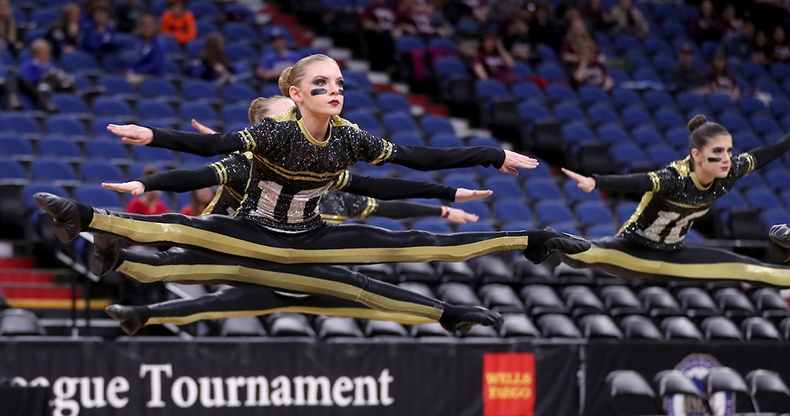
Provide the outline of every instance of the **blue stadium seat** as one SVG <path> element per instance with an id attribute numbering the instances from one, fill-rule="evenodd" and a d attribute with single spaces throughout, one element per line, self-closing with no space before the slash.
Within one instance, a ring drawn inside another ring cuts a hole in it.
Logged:
<path id="1" fill-rule="evenodd" d="M 439 133 L 434 135 L 430 138 L 429 143 L 431 147 L 464 147 L 464 143 L 455 134 L 445 133 Z"/>
<path id="2" fill-rule="evenodd" d="M 676 160 L 681 159 L 680 155 L 671 146 L 664 144 L 656 144 L 647 148 L 647 153 L 649 160 L 653 163 L 655 167 L 659 167 L 664 166 Z"/>
<path id="3" fill-rule="evenodd" d="M 383 131 L 382 126 L 377 117 L 366 112 L 360 111 L 350 112 L 344 116 L 353 123 L 357 124 L 360 128 L 380 137 L 383 136 Z"/>
<path id="4" fill-rule="evenodd" d="M 13 160 L 22 161 L 27 161 L 35 159 L 35 153 L 32 145 L 30 141 L 11 135 L 0 135 L 0 156 L 9 157 Z"/>
<path id="5" fill-rule="evenodd" d="M 589 106 L 599 104 L 609 104 L 609 97 L 607 93 L 601 88 L 597 86 L 585 85 L 580 86 L 578 91 L 580 100 L 581 100 L 582 104 Z"/>
<path id="6" fill-rule="evenodd" d="M 134 114 L 130 105 L 125 101 L 121 99 L 110 97 L 97 97 L 93 103 L 93 111 L 97 116 L 110 117 L 133 117 Z"/>
<path id="7" fill-rule="evenodd" d="M 536 202 L 534 210 L 537 221 L 544 224 L 573 223 L 575 219 L 573 214 L 563 201 L 559 200 L 547 200 L 549 199 Z"/>
<path id="8" fill-rule="evenodd" d="M 577 105 L 569 103 L 560 103 L 554 107 L 554 117 L 558 120 L 562 122 L 569 122 L 583 120 L 586 118 L 583 112 Z"/>
<path id="9" fill-rule="evenodd" d="M 523 199 L 523 193 L 521 187 L 513 176 L 496 175 L 498 176 L 493 176 L 486 179 L 485 184 L 486 189 L 491 189 L 494 193 L 493 198 L 498 200 L 505 199 Z"/>
<path id="10" fill-rule="evenodd" d="M 637 106 L 641 107 L 642 101 L 638 93 L 632 90 L 620 88 L 615 88 L 610 91 L 611 98 L 612 96 L 612 101 L 617 107 L 622 108 Z"/>
<path id="11" fill-rule="evenodd" d="M 529 102 L 523 102 L 518 105 L 518 113 L 520 118 L 525 121 L 532 123 L 542 120 L 552 119 L 552 113 L 543 103 L 527 101 Z"/>
<path id="12" fill-rule="evenodd" d="M 362 110 L 374 112 L 377 107 L 371 96 L 368 93 L 360 91 L 346 91 L 344 97 L 344 111 L 349 111 Z"/>
<path id="13" fill-rule="evenodd" d="M 396 52 L 400 54 L 424 49 L 426 45 L 420 37 L 415 35 L 406 34 L 396 38 L 395 44 Z"/>
<path id="14" fill-rule="evenodd" d="M 125 175 L 118 166 L 108 161 L 102 160 L 88 160 L 81 165 L 81 175 L 83 182 L 88 183 L 115 182 L 122 182 L 126 181 Z"/>
<path id="15" fill-rule="evenodd" d="M 665 107 L 657 109 L 654 114 L 656 126 L 660 129 L 666 131 L 675 128 L 681 127 L 685 125 L 686 121 L 680 113 L 675 110 L 674 107 Z"/>
<path id="16" fill-rule="evenodd" d="M 367 91 L 369 92 L 373 89 L 371 81 L 368 78 L 366 74 L 354 71 L 349 70 L 345 70 L 343 74 L 345 79 L 345 85 L 347 90 Z"/>
<path id="17" fill-rule="evenodd" d="M 653 126 L 652 118 L 649 113 L 645 110 L 641 108 L 637 107 L 629 107 L 622 110 L 622 120 L 625 126 L 631 129 L 644 126 Z"/>
<path id="18" fill-rule="evenodd" d="M 782 129 L 773 117 L 769 115 L 765 114 L 758 114 L 753 116 L 751 121 L 753 129 L 757 134 L 765 136 L 770 135 L 776 134 L 782 132 Z M 774 141 L 776 139 L 770 138 Z"/>
<path id="19" fill-rule="evenodd" d="M 501 147 L 501 143 L 499 141 L 492 137 L 477 136 L 469 139 L 469 146 L 482 146 Z"/>
<path id="20" fill-rule="evenodd" d="M 441 82 L 448 80 L 454 74 L 469 74 L 469 69 L 460 58 L 453 56 L 441 56 L 435 61 L 434 68 L 436 78 Z"/>
<path id="21" fill-rule="evenodd" d="M 644 92 L 643 97 L 645 103 L 649 108 L 654 109 L 665 107 L 673 108 L 677 104 L 675 104 L 674 100 L 670 94 L 664 91 L 654 90 L 648 90 Z"/>
<path id="22" fill-rule="evenodd" d="M 31 12 L 30 21 L 36 27 L 47 28 L 53 25 L 60 17 L 60 12 L 56 8 L 52 7 L 45 7 L 41 8 L 37 8 Z"/>
<path id="23" fill-rule="evenodd" d="M 249 24 L 241 22 L 227 22 L 224 27 L 224 35 L 228 43 L 239 41 L 250 41 L 258 38 L 258 32 Z"/>
<path id="24" fill-rule="evenodd" d="M 685 127 L 676 127 L 671 129 L 666 132 L 666 136 L 667 141 L 671 146 L 677 150 L 684 150 L 684 152 L 689 152 L 689 133 Z"/>
<path id="25" fill-rule="evenodd" d="M 151 119 L 169 119 L 173 120 L 177 117 L 172 105 L 166 102 L 155 99 L 144 99 L 139 102 L 137 106 L 137 114 L 140 118 Z"/>
<path id="26" fill-rule="evenodd" d="M 755 97 L 751 96 L 744 96 L 739 99 L 738 105 L 740 109 L 744 114 L 749 116 L 764 113 L 768 110 L 765 103 L 759 99 Z"/>
<path id="27" fill-rule="evenodd" d="M 626 130 L 617 123 L 610 123 L 600 126 L 598 129 L 598 136 L 602 142 L 610 144 L 628 143 L 632 140 Z"/>
<path id="28" fill-rule="evenodd" d="M 46 121 L 46 131 L 50 134 L 58 134 L 83 139 L 87 138 L 88 134 L 86 127 L 81 121 L 75 119 L 71 116 L 66 114 L 58 114 L 49 117 Z"/>
<path id="29" fill-rule="evenodd" d="M 98 63 L 94 57 L 88 53 L 79 50 L 75 50 L 64 54 L 61 58 L 60 63 L 60 67 L 65 71 L 71 73 L 82 73 L 86 74 L 90 73 L 98 75 L 99 67 Z"/>
<path id="30" fill-rule="evenodd" d="M 664 144 L 665 142 L 663 137 L 654 127 L 647 125 L 649 126 L 643 126 L 637 127 L 632 130 L 632 136 L 634 143 L 645 146 L 649 146 L 659 144 Z"/>
<path id="31" fill-rule="evenodd" d="M 764 175 L 766 179 L 767 184 L 770 189 L 772 189 L 778 193 L 786 190 L 790 189 L 790 171 L 784 168 L 777 169 L 772 169 Z"/>
<path id="32" fill-rule="evenodd" d="M 563 186 L 563 188 L 566 198 L 572 203 L 584 201 L 600 201 L 602 197 L 600 192 L 597 188 L 590 192 L 586 192 L 578 188 L 577 183 L 571 180 L 566 180 Z"/>
<path id="33" fill-rule="evenodd" d="M 785 117 L 786 115 L 790 114 L 790 100 L 784 97 L 772 97 L 770 105 L 770 113 L 776 117 L 779 118 Z"/>
<path id="34" fill-rule="evenodd" d="M 187 120 L 196 119 L 202 123 L 212 123 L 218 119 L 218 116 L 213 107 L 207 104 L 199 102 L 184 102 L 180 108 L 180 115 L 182 119 Z"/>
<path id="35" fill-rule="evenodd" d="M 702 109 L 706 108 L 704 96 L 694 92 L 686 91 L 681 91 L 677 93 L 676 99 L 677 103 L 680 110 L 685 112 L 692 109 Z"/>
<path id="36" fill-rule="evenodd" d="M 249 122 L 249 104 L 237 103 L 239 104 L 231 104 L 223 106 L 222 111 L 222 119 L 227 123 L 239 122 L 244 123 Z"/>
<path id="37" fill-rule="evenodd" d="M 737 110 L 737 106 L 729 93 L 713 93 L 708 95 L 707 99 L 709 108 L 716 113 L 720 113 L 724 111 Z"/>
<path id="38" fill-rule="evenodd" d="M 563 195 L 562 191 L 552 178 L 533 178 L 526 183 L 526 194 L 530 201 L 551 200 L 559 200 L 563 199 Z"/>
<path id="39" fill-rule="evenodd" d="M 716 207 L 718 208 L 732 211 L 733 210 L 743 210 L 748 208 L 746 201 L 743 197 L 740 191 L 736 189 L 731 189 L 728 193 L 716 200 Z"/>
<path id="40" fill-rule="evenodd" d="M 421 130 L 411 115 L 403 113 L 390 113 L 384 115 L 382 118 L 384 129 L 390 134 L 402 131 L 418 132 Z"/>
<path id="41" fill-rule="evenodd" d="M 564 141 L 571 144 L 576 144 L 588 141 L 596 140 L 596 136 L 590 128 L 583 124 L 576 122 L 571 122 L 562 126 L 561 130 Z"/>
<path id="42" fill-rule="evenodd" d="M 490 211 L 488 207 L 484 202 L 478 200 L 474 200 L 463 203 L 460 207 L 465 211 L 479 216 L 479 221 L 484 222 L 490 220 L 492 216 Z"/>
<path id="43" fill-rule="evenodd" d="M 608 123 L 618 123 L 620 119 L 617 113 L 607 104 L 598 104 L 590 107 L 587 111 L 587 118 L 590 123 L 596 126 Z"/>
<path id="44" fill-rule="evenodd" d="M 102 188 L 101 185 L 89 184 L 76 187 L 75 194 L 75 199 L 80 202 L 87 204 L 93 207 L 114 210 L 123 210 L 123 205 L 121 200 L 121 196 L 118 192 Z"/>
<path id="45" fill-rule="evenodd" d="M 582 227 L 586 227 L 594 225 L 605 224 L 611 225 L 614 223 L 614 219 L 609 209 L 600 201 L 582 201 L 576 207 L 576 217 L 578 222 Z"/>
<path id="46" fill-rule="evenodd" d="M 14 133 L 39 135 L 41 132 L 39 125 L 31 115 L 23 112 L 4 112 L 0 117 L 0 131 L 7 133 Z"/>
<path id="47" fill-rule="evenodd" d="M 625 223 L 632 215 L 636 210 L 638 206 L 637 202 L 627 201 L 623 201 L 618 204 L 616 208 L 617 218 L 619 223 Z"/>
<path id="48" fill-rule="evenodd" d="M 764 187 L 750 189 L 744 193 L 751 209 L 761 211 L 782 206 L 781 202 L 774 192 L 769 189 Z"/>
<path id="49" fill-rule="evenodd" d="M 196 20 L 203 20 L 201 19 L 213 20 L 220 16 L 220 11 L 218 7 L 213 3 L 209 1 L 198 1 L 196 2 L 190 2 L 189 9 L 193 14 Z"/>
<path id="50" fill-rule="evenodd" d="M 65 161 L 53 158 L 35 159 L 31 165 L 31 179 L 34 181 L 50 181 L 54 183 L 61 181 L 72 181 L 76 180 L 76 175 L 73 167 Z"/>
<path id="51" fill-rule="evenodd" d="M 591 226 L 587 229 L 585 234 L 588 239 L 598 239 L 606 237 L 610 237 L 616 235 L 618 231 L 617 227 L 611 224 L 597 224 Z"/>
<path id="52" fill-rule="evenodd" d="M 422 130 L 424 134 L 432 135 L 438 133 L 454 134 L 455 130 L 447 117 L 431 114 L 427 114 L 422 117 L 420 122 Z"/>
<path id="53" fill-rule="evenodd" d="M 475 89 L 477 97 L 485 103 L 488 103 L 493 97 L 509 97 L 509 92 L 503 83 L 494 79 L 480 79 L 475 82 Z"/>
<path id="54" fill-rule="evenodd" d="M 43 139 L 38 143 L 38 151 L 39 157 L 65 158 L 70 159 L 82 159 L 83 155 L 78 145 L 74 141 L 63 138 L 60 139 L 56 138 L 49 138 Z"/>
<path id="55" fill-rule="evenodd" d="M 675 57 L 666 53 L 659 53 L 653 57 L 653 65 L 654 69 L 660 73 L 668 73 L 676 67 L 677 61 Z"/>
<path id="56" fill-rule="evenodd" d="M 10 181 L 17 183 L 23 183 L 27 182 L 27 176 L 23 167 L 19 162 L 3 158 L 0 158 L 0 184 L 6 183 Z"/>
<path id="57" fill-rule="evenodd" d="M 569 85 L 554 83 L 550 83 L 545 90 L 545 96 L 548 101 L 552 103 L 567 102 L 574 102 L 579 100 L 575 92 Z"/>
<path id="58" fill-rule="evenodd" d="M 451 173 L 445 177 L 443 181 L 444 185 L 457 188 L 476 189 L 483 189 L 479 182 L 471 175 L 467 174 L 459 173 Z"/>
<path id="59" fill-rule="evenodd" d="M 426 144 L 425 140 L 421 136 L 420 134 L 415 131 L 398 131 L 391 134 L 390 140 L 395 143 L 401 146 L 425 146 Z"/>
<path id="60" fill-rule="evenodd" d="M 259 96 L 254 89 L 247 84 L 239 83 L 235 83 L 233 84 L 225 85 L 222 89 L 222 97 L 227 102 L 241 102 L 249 104 L 253 100 Z"/>
<path id="61" fill-rule="evenodd" d="M 55 94 L 50 98 L 51 103 L 56 107 L 57 107 L 60 114 L 69 114 L 71 117 L 88 118 L 92 117 L 88 108 L 84 100 L 75 94 L 61 93 Z"/>
<path id="62" fill-rule="evenodd" d="M 644 162 L 647 158 L 644 152 L 636 145 L 632 143 L 619 143 L 612 146 L 610 152 L 614 160 L 621 168 L 630 166 Z"/>
<path id="63" fill-rule="evenodd" d="M 180 95 L 173 83 L 165 79 L 152 77 L 144 79 L 138 86 L 140 94 L 144 97 L 151 98 L 159 97 L 170 100 L 180 101 Z"/>
<path id="64" fill-rule="evenodd" d="M 377 98 L 378 106 L 382 113 L 392 112 L 396 112 L 400 111 L 409 113 L 411 110 L 411 104 L 406 97 L 400 94 L 389 92 L 380 92 Z M 346 99 L 348 98 L 346 94 Z"/>
<path id="65" fill-rule="evenodd" d="M 785 208 L 776 207 L 774 208 L 769 208 L 764 211 L 761 216 L 764 223 L 768 225 L 779 224 L 783 224 L 790 223 L 790 211 Z"/>
<path id="66" fill-rule="evenodd" d="M 195 101 L 218 102 L 220 98 L 218 92 L 216 84 L 209 81 L 191 79 L 189 80 L 185 80 L 181 88 L 183 98 L 188 101 Z"/>
<path id="67" fill-rule="evenodd" d="M 32 210 L 38 210 L 39 208 L 35 201 L 33 199 L 33 195 L 40 192 L 45 192 L 64 197 L 70 197 L 69 193 L 62 186 L 53 184 L 51 181 L 46 181 L 42 182 L 33 182 L 27 185 L 23 189 L 23 200 L 27 209 Z"/>
<path id="68" fill-rule="evenodd" d="M 528 206 L 521 201 L 516 199 L 503 199 L 495 202 L 493 206 L 496 217 L 501 223 L 521 221 L 531 221 L 534 219 L 531 211 Z M 463 205 L 459 205 L 460 208 L 463 208 Z"/>
<path id="69" fill-rule="evenodd" d="M 567 74 L 564 68 L 557 63 L 553 62 L 544 62 L 539 64 L 535 72 L 540 76 L 547 79 L 550 82 L 564 82 L 567 78 Z"/>
<path id="70" fill-rule="evenodd" d="M 767 188 L 767 184 L 765 182 L 762 178 L 759 171 L 754 171 L 748 175 L 741 178 L 735 183 L 735 187 L 740 190 L 744 190 L 762 188 Z"/>
<path id="71" fill-rule="evenodd" d="M 538 85 L 533 82 L 529 81 L 522 81 L 511 84 L 511 93 L 513 97 L 519 100 L 537 100 L 541 101 L 545 98 L 544 93 Z"/>
<path id="72" fill-rule="evenodd" d="M 94 140 L 86 143 L 86 155 L 90 159 L 110 161 L 129 162 L 130 158 L 127 148 L 118 140 Z"/>

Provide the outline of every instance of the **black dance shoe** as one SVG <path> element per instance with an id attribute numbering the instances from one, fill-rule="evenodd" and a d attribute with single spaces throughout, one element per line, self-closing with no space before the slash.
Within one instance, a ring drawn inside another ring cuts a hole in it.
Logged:
<path id="1" fill-rule="evenodd" d="M 86 227 L 82 224 L 78 207 L 75 201 L 48 193 L 41 192 L 33 195 L 34 201 L 46 212 L 54 218 L 54 233 L 61 242 L 67 243 L 75 239 Z"/>
<path id="2" fill-rule="evenodd" d="M 114 304 L 105 308 L 106 314 L 115 320 L 120 321 L 121 330 L 128 335 L 133 335 L 138 332 L 143 325 L 141 318 L 133 308 L 126 306 Z"/>
<path id="3" fill-rule="evenodd" d="M 468 307 L 469 310 L 452 319 L 440 319 L 441 326 L 450 333 L 458 332 L 459 334 L 463 334 L 469 331 L 474 325 L 491 326 L 501 323 L 503 319 L 499 313 L 487 309 L 479 306 Z"/>
<path id="4" fill-rule="evenodd" d="M 113 235 L 102 233 L 94 234 L 94 252 L 89 262 L 89 268 L 92 273 L 99 277 L 103 276 L 116 269 L 119 258 L 120 249 L 119 246 L 119 238 Z"/>
<path id="5" fill-rule="evenodd" d="M 548 228 L 542 230 L 549 234 L 544 242 L 534 247 L 530 244 L 524 252 L 525 258 L 535 264 L 543 263 L 553 252 L 558 252 L 566 254 L 577 254 L 589 250 L 592 244 L 589 241 L 581 237 L 561 232 Z"/>

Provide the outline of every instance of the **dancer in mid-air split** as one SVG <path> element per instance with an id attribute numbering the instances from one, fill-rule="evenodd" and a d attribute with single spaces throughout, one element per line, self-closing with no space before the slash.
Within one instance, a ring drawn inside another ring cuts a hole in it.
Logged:
<path id="1" fill-rule="evenodd" d="M 587 177 L 563 168 L 564 173 L 578 183 L 578 187 L 588 193 L 594 189 L 644 192 L 641 202 L 633 215 L 622 227 L 617 236 L 593 241 L 593 247 L 586 252 L 561 256 L 564 262 L 576 268 L 596 267 L 612 273 L 634 278 L 735 280 L 781 287 L 790 287 L 790 267 L 759 262 L 752 258 L 715 248 L 683 245 L 683 241 L 694 220 L 705 214 L 717 199 L 726 194 L 738 179 L 780 157 L 790 149 L 790 135 L 786 135 L 776 142 L 732 157 L 733 138 L 722 125 L 708 121 L 703 115 L 697 115 L 688 122 L 690 156 L 654 172 L 625 175 L 595 175 Z M 776 245 L 786 250 L 790 245 L 790 240 L 786 226 L 776 226 L 769 234 Z"/>
<path id="2" fill-rule="evenodd" d="M 379 165 L 388 162 L 423 170 L 494 165 L 504 172 L 516 173 L 519 168 L 534 168 L 538 161 L 516 153 L 488 147 L 449 148 L 443 149 L 398 146 L 363 131 L 338 116 L 343 106 L 343 78 L 337 63 L 326 55 L 312 55 L 297 62 L 280 76 L 280 90 L 291 97 L 298 107 L 238 132 L 219 135 L 204 135 L 127 125 L 111 125 L 107 128 L 130 144 L 156 146 L 205 155 L 244 151 L 252 151 L 251 174 L 241 206 L 234 217 L 215 215 L 192 217 L 174 214 L 147 217 L 99 210 L 75 201 L 39 193 L 33 199 L 56 219 L 55 232 L 60 240 L 71 241 L 82 231 L 104 232 L 122 236 L 141 244 L 172 244 L 186 249 L 171 255 L 137 255 L 136 259 L 105 257 L 107 271 L 129 262 L 131 270 L 170 281 L 186 280 L 195 281 L 230 280 L 269 286 L 278 289 L 335 296 L 360 302 L 377 310 L 406 312 L 441 322 L 449 330 L 464 329 L 474 324 L 493 325 L 502 317 L 485 309 L 449 305 L 411 293 L 392 293 L 395 288 L 341 268 L 317 267 L 315 263 L 335 264 L 441 260 L 458 261 L 499 251 L 522 250 L 527 259 L 540 263 L 554 250 L 572 255 L 589 249 L 589 241 L 549 229 L 515 232 L 436 234 L 413 230 L 396 232 L 359 224 L 327 225 L 317 211 L 321 196 L 345 169 L 359 160 Z"/>

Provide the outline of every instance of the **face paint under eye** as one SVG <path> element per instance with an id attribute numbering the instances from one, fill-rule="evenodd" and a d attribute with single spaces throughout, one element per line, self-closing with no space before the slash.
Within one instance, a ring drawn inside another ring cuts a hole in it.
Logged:
<path id="1" fill-rule="evenodd" d="M 320 95 L 324 95 L 328 93 L 328 90 L 325 88 L 318 88 L 310 90 L 310 94 L 313 96 Z"/>
<path id="2" fill-rule="evenodd" d="M 718 157 L 711 157 L 707 158 L 707 161 L 711 163 L 717 163 L 722 161 L 722 158 Z"/>
<path id="3" fill-rule="evenodd" d="M 340 96 L 344 95 L 344 90 L 345 89 L 342 88 L 338 89 L 338 95 L 342 95 Z"/>

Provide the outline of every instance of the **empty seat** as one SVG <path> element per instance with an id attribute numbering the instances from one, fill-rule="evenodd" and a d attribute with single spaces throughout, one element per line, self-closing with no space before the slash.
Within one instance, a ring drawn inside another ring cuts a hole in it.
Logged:
<path id="1" fill-rule="evenodd" d="M 123 206 L 119 192 L 103 188 L 99 185 L 88 184 L 90 185 L 81 185 L 75 189 L 75 198 L 76 200 L 96 208 L 102 208 L 112 210 L 122 210 Z"/>
<path id="2" fill-rule="evenodd" d="M 438 337 L 445 338 L 451 335 L 438 323 L 429 323 L 427 324 L 415 325 L 411 327 L 410 331 L 410 335 L 415 338 L 434 337 Z"/>
<path id="3" fill-rule="evenodd" d="M 641 315 L 630 315 L 624 317 L 620 322 L 620 326 L 625 337 L 629 339 L 638 339 L 659 340 L 663 340 L 663 335 L 650 319 Z"/>
<path id="4" fill-rule="evenodd" d="M 565 304 L 559 297 L 552 287 L 545 285 L 526 285 L 520 290 L 520 295 L 524 302 L 525 306 L 529 311 L 531 315 L 538 315 L 546 313 L 563 313 L 567 311 Z"/>
<path id="5" fill-rule="evenodd" d="M 754 316 L 756 313 L 754 306 L 749 300 L 743 292 L 736 288 L 723 288 L 715 293 L 714 297 L 726 316 L 735 316 L 739 317 L 748 316 Z"/>
<path id="6" fill-rule="evenodd" d="M 500 336 L 507 338 L 515 337 L 536 338 L 540 338 L 540 333 L 537 328 L 527 316 L 522 314 L 513 314 L 503 314 L 503 321 L 500 327 Z"/>
<path id="7" fill-rule="evenodd" d="M 614 322 L 608 315 L 598 314 L 590 314 L 582 317 L 579 322 L 583 334 L 586 338 L 597 339 L 623 339 L 623 334 Z"/>
<path id="8" fill-rule="evenodd" d="M 461 283 L 454 282 L 442 283 L 436 290 L 436 293 L 439 298 L 444 301 L 453 304 L 473 306 L 482 304 L 479 298 L 469 286 Z"/>
<path id="9" fill-rule="evenodd" d="M 745 378 L 750 394 L 754 398 L 756 405 L 755 411 L 762 412 L 783 412 L 790 408 L 790 390 L 779 374 L 773 371 L 762 369 L 756 369 L 748 373 Z"/>
<path id="10" fill-rule="evenodd" d="M 604 286 L 601 290 L 601 297 L 610 314 L 616 316 L 626 314 L 640 313 L 643 312 L 643 305 L 629 287 L 616 285 Z"/>
<path id="11" fill-rule="evenodd" d="M 488 284 L 483 286 L 479 289 L 479 293 L 482 298 L 484 307 L 503 313 L 508 312 L 524 312 L 524 305 L 512 287 L 502 284 Z"/>
<path id="12" fill-rule="evenodd" d="M 270 319 L 271 322 L 269 332 L 272 336 L 281 337 L 315 337 L 315 332 L 304 315 L 293 313 L 283 313 L 281 314 L 273 315 Z"/>
<path id="13" fill-rule="evenodd" d="M 606 381 L 609 387 L 609 394 L 612 408 L 611 409 L 612 414 L 621 415 L 656 414 L 661 410 L 656 403 L 656 394 L 645 379 L 638 373 L 632 370 L 616 370 L 607 374 Z"/>
<path id="14" fill-rule="evenodd" d="M 679 394 L 691 396 L 705 402 L 705 395 L 696 385 L 691 379 L 678 370 L 663 370 L 656 374 L 653 380 L 658 396 L 664 400 L 674 395 Z"/>
<path id="15" fill-rule="evenodd" d="M 579 285 L 567 286 L 562 290 L 562 294 L 565 300 L 566 305 L 570 308 L 575 315 L 584 315 L 603 312 L 605 309 L 603 304 L 589 287 Z"/>
<path id="16" fill-rule="evenodd" d="M 35 335 L 46 335 L 46 331 L 40 323 L 38 318 L 33 312 L 22 309 L 8 309 L 0 312 L 0 336 L 12 336 Z"/>
<path id="17" fill-rule="evenodd" d="M 686 316 L 670 316 L 663 319 L 661 323 L 661 328 L 664 332 L 665 338 L 668 340 L 682 339 L 689 340 L 702 340 L 703 336 L 694 324 Z"/>
<path id="18" fill-rule="evenodd" d="M 537 322 L 543 336 L 547 338 L 582 338 L 582 334 L 568 316 L 560 314 L 546 314 L 537 318 Z"/>
<path id="19" fill-rule="evenodd" d="M 366 320 L 364 326 L 364 332 L 365 336 L 370 338 L 385 337 L 405 337 L 409 334 L 401 323 L 390 321 L 370 320 Z"/>
<path id="20" fill-rule="evenodd" d="M 63 139 L 52 138 L 50 139 L 42 139 L 38 144 L 38 149 L 39 157 L 52 157 L 64 159 L 82 159 L 82 153 L 78 145 L 74 141 Z"/>
<path id="21" fill-rule="evenodd" d="M 251 316 L 245 317 L 236 317 L 224 319 L 220 322 L 219 334 L 222 336 L 233 337 L 243 337 L 266 336 L 266 333 L 261 322 L 257 317 Z"/>
<path id="22" fill-rule="evenodd" d="M 31 179 L 35 181 L 50 181 L 54 182 L 71 181 L 76 181 L 76 175 L 73 167 L 69 164 L 61 160 L 52 158 L 34 160 L 31 166 Z"/>
<path id="23" fill-rule="evenodd" d="M 681 306 L 685 309 L 690 316 L 695 316 L 702 315 L 706 316 L 717 315 L 719 314 L 719 309 L 711 297 L 702 289 L 695 287 L 687 287 L 678 291 L 677 298 L 680 302 Z"/>
<path id="24" fill-rule="evenodd" d="M 710 369 L 704 380 L 706 385 L 708 398 L 710 402 L 714 393 L 723 392 L 731 393 L 734 396 L 733 401 L 735 404 L 735 411 L 741 413 L 745 411 L 756 411 L 750 391 L 742 377 L 738 372 L 731 368 L 727 367 L 715 367 Z"/>
<path id="25" fill-rule="evenodd" d="M 705 338 L 709 340 L 732 341 L 740 341 L 743 337 L 737 326 L 727 318 L 719 316 L 705 318 L 700 324 L 700 327 L 705 336 Z"/>
<path id="26" fill-rule="evenodd" d="M 320 316 L 316 318 L 318 336 L 322 339 L 339 338 L 358 338 L 363 336 L 363 335 L 354 319 L 345 317 L 325 316 Z"/>
<path id="27" fill-rule="evenodd" d="M 665 288 L 656 286 L 649 286 L 642 289 L 639 294 L 639 297 L 645 307 L 649 309 L 651 315 L 680 315 L 682 311 L 679 304 Z"/>

